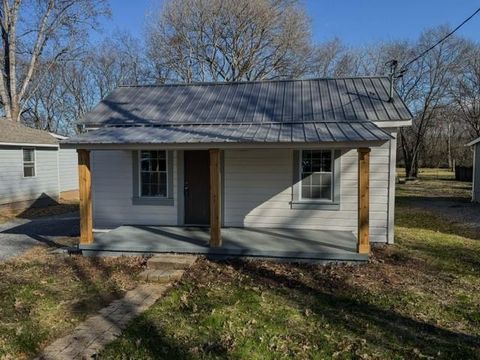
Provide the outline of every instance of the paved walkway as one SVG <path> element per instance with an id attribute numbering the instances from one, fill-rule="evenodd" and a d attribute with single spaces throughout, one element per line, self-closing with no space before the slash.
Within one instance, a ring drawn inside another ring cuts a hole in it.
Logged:
<path id="1" fill-rule="evenodd" d="M 113 302 L 105 308 L 99 311 L 97 315 L 89 318 L 83 323 L 76 327 L 71 334 L 57 340 L 45 349 L 39 359 L 63 360 L 78 359 L 92 359 L 109 343 L 119 336 L 130 320 L 137 316 L 154 304 L 163 294 L 173 282 L 180 279 L 186 269 L 193 265 L 197 257 L 193 256 L 167 254 L 153 257 L 148 260 L 146 270 L 139 276 L 147 281 L 154 282 L 140 285 L 126 294 L 124 298 Z"/>
<path id="2" fill-rule="evenodd" d="M 107 307 L 99 311 L 98 315 L 89 318 L 84 322 L 75 328 L 71 334 L 57 340 L 46 348 L 39 359 L 51 360 L 89 359 L 94 358 L 97 353 L 106 345 L 119 336 L 129 321 L 140 314 L 154 304 L 156 300 L 162 296 L 169 286 L 165 284 L 143 284 L 128 292 L 123 299 L 117 300 L 113 302 Z"/>
<path id="3" fill-rule="evenodd" d="M 67 213 L 65 214 L 29 220 L 30 219 L 15 219 L 6 223 L 0 224 L 0 261 L 4 261 L 10 258 L 21 254 L 25 251 L 35 246 L 42 245 L 46 245 L 55 248 L 64 247 L 55 240 L 64 237 L 76 237 L 79 233 L 79 222 L 78 213 Z"/>

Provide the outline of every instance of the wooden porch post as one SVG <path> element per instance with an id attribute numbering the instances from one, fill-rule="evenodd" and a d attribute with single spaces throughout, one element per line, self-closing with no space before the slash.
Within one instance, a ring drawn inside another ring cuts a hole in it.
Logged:
<path id="1" fill-rule="evenodd" d="M 91 187 L 90 155 L 90 151 L 83 149 L 77 149 L 78 157 L 79 188 L 80 205 L 79 203 L 80 211 L 80 244 L 89 244 L 93 243 L 92 220 L 92 210 Z"/>
<path id="2" fill-rule="evenodd" d="M 221 192 L 220 160 L 220 149 L 210 149 L 210 220 L 210 247 L 222 247 L 221 228 L 221 200 L 220 198 Z"/>
<path id="3" fill-rule="evenodd" d="M 358 234 L 357 251 L 361 254 L 369 254 L 370 250 L 369 233 L 369 164 L 370 148 L 360 148 L 358 151 Z"/>

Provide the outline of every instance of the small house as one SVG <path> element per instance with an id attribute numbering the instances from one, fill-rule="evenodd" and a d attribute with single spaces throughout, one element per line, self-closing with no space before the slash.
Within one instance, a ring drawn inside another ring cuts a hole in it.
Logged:
<path id="1" fill-rule="evenodd" d="M 3 118 L 0 122 L 0 206 L 21 207 L 46 204 L 52 201 L 58 201 L 61 192 L 78 190 L 78 183 L 77 158 L 74 150 L 60 149 L 58 136 L 49 132 L 31 128 L 17 122 L 10 121 Z"/>
<path id="2" fill-rule="evenodd" d="M 122 86 L 113 91 L 85 116 L 82 123 L 87 132 L 61 142 L 63 148 L 75 148 L 79 152 L 81 212 L 81 249 L 85 252 L 181 252 L 303 259 L 326 259 L 355 260 L 368 258 L 371 243 L 392 243 L 394 239 L 394 220 L 396 137 L 398 128 L 411 125 L 412 115 L 397 93 L 389 94 L 389 79 L 384 77 L 262 81 L 230 83 L 202 83 L 149 86 Z M 101 231 L 93 236 L 92 229 Z"/>

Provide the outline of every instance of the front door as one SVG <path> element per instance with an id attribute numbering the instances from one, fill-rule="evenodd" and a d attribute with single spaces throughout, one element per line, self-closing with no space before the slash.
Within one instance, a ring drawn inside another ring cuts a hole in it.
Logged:
<path id="1" fill-rule="evenodd" d="M 185 182 L 184 186 L 185 212 L 185 224 L 194 225 L 208 225 L 210 217 L 209 194 L 210 194 L 209 177 L 209 151 L 184 151 L 184 176 Z"/>

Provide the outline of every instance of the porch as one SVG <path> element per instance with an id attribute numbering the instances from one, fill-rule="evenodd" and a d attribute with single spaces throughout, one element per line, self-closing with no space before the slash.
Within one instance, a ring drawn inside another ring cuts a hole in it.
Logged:
<path id="1" fill-rule="evenodd" d="M 368 259 L 368 254 L 358 254 L 357 249 L 357 240 L 353 233 L 345 231 L 333 231 L 294 229 L 264 228 L 236 228 L 232 227 L 222 228 L 222 247 L 209 247 L 210 236 L 209 227 L 178 227 L 156 226 L 138 226 L 122 226 L 105 233 L 96 233 L 94 242 L 90 244 L 80 244 L 83 255 L 111 255 L 134 254 L 169 253 L 202 254 L 214 257 L 233 257 L 237 256 L 248 257 L 283 259 L 294 261 L 364 261 Z"/>

